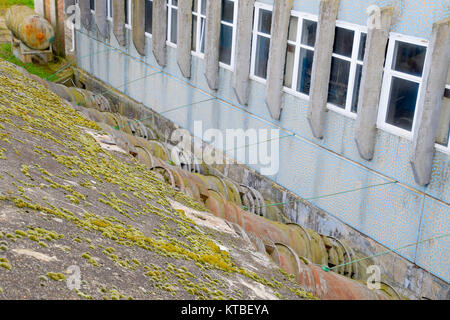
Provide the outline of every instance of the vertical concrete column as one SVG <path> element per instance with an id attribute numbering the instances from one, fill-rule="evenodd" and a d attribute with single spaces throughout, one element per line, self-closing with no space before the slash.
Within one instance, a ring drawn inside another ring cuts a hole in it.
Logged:
<path id="1" fill-rule="evenodd" d="M 360 88 L 358 107 L 358 114 L 356 124 L 356 135 L 355 139 L 358 151 L 361 157 L 366 160 L 370 160 L 373 158 L 377 131 L 376 124 L 381 92 L 386 49 L 394 11 L 393 7 L 389 6 L 380 9 L 380 25 L 368 26 L 368 32 Z"/>
<path id="2" fill-rule="evenodd" d="M 184 77 L 190 78 L 191 72 L 191 58 L 192 22 L 192 0 L 178 0 L 178 12 L 177 35 L 177 59 L 178 65 Z"/>
<path id="3" fill-rule="evenodd" d="M 81 23 L 85 29 L 90 30 L 92 25 L 92 19 L 90 5 L 90 1 L 88 0 L 79 0 L 79 4 L 81 19 Z"/>
<path id="4" fill-rule="evenodd" d="M 141 56 L 145 56 L 145 1 L 139 0 L 133 0 L 132 5 L 132 36 L 133 42 L 137 51 Z"/>
<path id="5" fill-rule="evenodd" d="M 157 62 L 160 66 L 166 66 L 166 49 L 167 27 L 167 11 L 166 0 L 154 0 L 153 3 L 152 28 L 152 50 L 154 55 Z M 189 29 L 191 28 L 189 25 Z"/>
<path id="6" fill-rule="evenodd" d="M 442 105 L 448 70 L 450 65 L 450 17 L 433 25 L 432 34 L 429 44 L 427 56 L 425 62 L 423 80 L 418 106 L 417 123 L 415 127 L 412 152 L 411 157 L 411 163 L 416 182 L 421 185 L 426 185 L 430 183 L 435 148 L 435 144 L 440 117 L 440 113 Z"/>
<path id="7" fill-rule="evenodd" d="M 325 114 L 327 111 L 327 104 L 329 83 L 331 68 L 332 55 L 335 32 L 335 28 L 339 4 L 339 0 L 320 0 L 319 16 L 312 69 L 309 108 L 307 117 L 313 134 L 316 138 L 323 138 L 323 133 L 325 121 Z"/>
<path id="8" fill-rule="evenodd" d="M 125 41 L 125 12 L 124 8 L 125 4 L 125 0 L 114 0 L 113 2 L 112 0 L 113 6 L 113 32 L 120 46 L 125 46 L 126 42 Z"/>
<path id="9" fill-rule="evenodd" d="M 44 12 L 44 0 L 34 0 L 34 9 L 36 13 L 43 17 L 44 17 L 45 13 Z"/>
<path id="10" fill-rule="evenodd" d="M 205 62 L 206 66 L 205 75 L 209 88 L 213 90 L 217 90 L 219 85 L 219 65 L 220 43 L 221 12 L 222 10 L 222 1 L 218 0 L 207 0 L 206 21 L 206 27 L 205 50 Z"/>
<path id="11" fill-rule="evenodd" d="M 238 1 L 238 15 L 236 35 L 235 64 L 232 85 L 240 104 L 248 105 L 249 89 L 249 79 L 251 59 L 252 26 L 253 24 L 254 6 L 255 0 L 249 0 L 245 1 Z"/>
<path id="12" fill-rule="evenodd" d="M 290 13 L 293 6 L 293 0 L 279 0 L 274 2 L 274 7 L 272 16 L 271 39 L 268 63 L 267 79 L 265 99 L 271 115 L 274 120 L 279 120 L 281 114 L 285 60 L 286 56 L 288 30 L 290 18 Z"/>
<path id="13" fill-rule="evenodd" d="M 96 0 L 95 15 L 97 28 L 99 33 L 102 38 L 107 38 L 108 34 L 108 25 L 109 27 L 107 20 L 107 0 Z"/>

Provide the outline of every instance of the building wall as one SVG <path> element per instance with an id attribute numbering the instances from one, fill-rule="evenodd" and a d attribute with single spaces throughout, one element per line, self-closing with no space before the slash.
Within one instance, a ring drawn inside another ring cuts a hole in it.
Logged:
<path id="1" fill-rule="evenodd" d="M 271 179 L 293 193 L 305 199 L 388 182 L 392 179 L 400 182 L 309 201 L 314 205 L 341 221 L 387 247 L 393 249 L 444 234 L 449 234 L 450 200 L 449 155 L 440 151 L 436 152 L 431 183 L 426 187 L 419 186 L 415 182 L 409 161 L 412 141 L 378 129 L 374 159 L 368 162 L 360 157 L 354 141 L 355 120 L 330 110 L 327 116 L 324 139 L 320 140 L 313 137 L 306 117 L 308 106 L 307 100 L 285 93 L 282 113 L 279 121 L 272 120 L 264 101 L 265 85 L 254 80 L 250 81 L 250 97 L 248 106 L 239 105 L 231 85 L 232 71 L 220 67 L 220 82 L 218 91 L 210 91 L 204 76 L 205 64 L 202 58 L 192 56 L 192 77 L 188 80 L 183 78 L 177 64 L 175 47 L 167 46 L 167 65 L 161 73 L 152 52 L 151 39 L 147 39 L 145 57 L 139 56 L 130 39 L 131 32 L 127 31 L 127 46 L 120 47 L 112 33 L 106 44 L 93 40 L 97 33 L 81 30 L 77 35 L 78 66 L 157 112 L 163 112 L 178 106 L 195 103 L 191 106 L 163 114 L 170 120 L 193 132 L 194 120 L 203 120 L 203 129 L 214 128 L 224 131 L 233 128 L 284 128 L 286 132 L 281 131 L 280 136 L 293 133 L 297 135 L 280 139 L 280 171 Z M 392 30 L 408 35 L 429 39 L 432 23 L 449 15 L 443 1 L 394 1 L 400 13 Z M 403 257 L 449 283 L 450 239 L 446 237 L 403 249 L 397 252 Z M 338 19 L 365 25 L 367 17 L 365 10 L 370 3 L 385 5 L 391 1 L 361 1 L 341 0 Z M 294 5 L 295 10 L 317 15 L 319 1 L 297 0 Z M 321 226 L 322 233 L 338 233 L 334 224 Z M 289 213 L 292 220 L 301 224 L 304 217 L 294 211 Z M 258 171 L 259 166 L 250 166 Z M 219 99 L 203 101 L 215 97 Z"/>

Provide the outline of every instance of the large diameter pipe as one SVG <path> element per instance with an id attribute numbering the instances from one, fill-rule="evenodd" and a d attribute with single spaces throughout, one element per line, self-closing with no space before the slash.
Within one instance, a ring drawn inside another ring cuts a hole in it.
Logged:
<path id="1" fill-rule="evenodd" d="M 15 5 L 7 9 L 5 21 L 7 28 L 13 33 L 14 37 L 19 39 L 27 46 L 32 49 L 39 50 L 44 50 L 49 48 L 54 39 L 55 34 L 53 29 L 49 22 L 37 14 L 29 7 L 21 5 Z"/>

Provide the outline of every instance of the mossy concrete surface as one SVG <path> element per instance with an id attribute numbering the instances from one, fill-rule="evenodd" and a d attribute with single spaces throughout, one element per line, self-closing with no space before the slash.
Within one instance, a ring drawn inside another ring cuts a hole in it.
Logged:
<path id="1" fill-rule="evenodd" d="M 106 150 L 88 133 L 102 131 L 96 124 L 83 118 L 65 102 L 30 78 L 10 63 L 0 59 L 0 299 L 268 299 L 308 299 L 314 297 L 302 290 L 292 277 L 283 272 L 264 255 L 256 254 L 253 247 L 234 233 L 231 228 L 214 228 L 196 217 L 208 215 L 202 205 L 174 190 L 127 153 Z"/>

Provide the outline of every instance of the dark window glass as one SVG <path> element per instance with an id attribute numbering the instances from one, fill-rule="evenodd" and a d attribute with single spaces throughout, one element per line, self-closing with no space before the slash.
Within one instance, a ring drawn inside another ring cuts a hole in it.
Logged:
<path id="1" fill-rule="evenodd" d="M 303 20 L 302 32 L 301 43 L 305 45 L 307 45 L 313 47 L 315 46 L 316 35 L 317 23 L 313 21 L 307 20 Z"/>
<path id="2" fill-rule="evenodd" d="M 129 23 L 128 8 L 129 10 L 128 5 L 128 1 L 130 0 L 126 0 L 125 2 L 124 0 L 124 4 L 125 20 L 125 24 L 129 24 L 130 22 Z"/>
<path id="3" fill-rule="evenodd" d="M 358 104 L 361 80 L 363 66 L 358 64 L 356 69 L 355 82 L 355 88 L 354 86 L 352 101 L 351 112 L 356 113 L 357 113 Z"/>
<path id="4" fill-rule="evenodd" d="M 152 34 L 152 22 L 153 2 L 148 0 L 146 0 L 145 5 L 145 32 Z"/>
<path id="5" fill-rule="evenodd" d="M 231 23 L 233 23 L 234 13 L 234 2 L 229 0 L 222 0 L 222 20 Z"/>
<path id="6" fill-rule="evenodd" d="M 201 13 L 202 15 L 206 15 L 206 0 L 201 0 Z"/>
<path id="7" fill-rule="evenodd" d="M 418 96 L 419 84 L 414 82 L 395 77 L 392 77 L 392 80 L 390 94 L 386 119 L 386 123 L 399 127 L 406 130 L 411 131 L 413 123 L 414 115 Z"/>
<path id="8" fill-rule="evenodd" d="M 259 12 L 259 18 L 258 27 L 258 31 L 262 32 L 263 33 L 270 34 L 271 32 L 272 12 L 267 10 L 261 9 Z"/>
<path id="9" fill-rule="evenodd" d="M 91 10 L 95 10 L 95 0 L 90 0 L 90 8 Z"/>
<path id="10" fill-rule="evenodd" d="M 365 52 L 366 42 L 367 34 L 365 33 L 361 33 L 359 49 L 358 56 L 358 60 L 362 61 L 364 60 L 364 56 Z"/>
<path id="11" fill-rule="evenodd" d="M 350 62 L 340 59 L 333 57 L 332 60 L 330 79 L 329 86 L 328 98 L 328 102 L 345 109 L 347 95 L 349 75 L 350 69 Z"/>
<path id="12" fill-rule="evenodd" d="M 311 79 L 312 68 L 314 52 L 310 50 L 302 48 L 300 52 L 299 63 L 299 67 L 297 87 L 297 91 L 309 95 Z"/>
<path id="13" fill-rule="evenodd" d="M 191 48 L 194 52 L 197 51 L 197 17 L 196 15 L 192 15 L 192 30 L 191 35 L 192 33 L 191 42 Z M 196 3 L 196 1 L 193 2 Z"/>
<path id="14" fill-rule="evenodd" d="M 255 75 L 257 76 L 265 79 L 267 76 L 267 66 L 269 54 L 270 40 L 269 38 L 262 36 L 258 36 L 257 39 L 256 57 L 255 68 Z"/>
<path id="15" fill-rule="evenodd" d="M 170 41 L 175 44 L 177 43 L 177 10 L 173 8 L 172 7 L 171 14 L 171 39 Z"/>
<path id="16" fill-rule="evenodd" d="M 205 18 L 201 18 L 201 49 L 200 47 L 201 53 L 204 53 L 205 51 L 205 47 L 206 29 L 206 20 Z"/>
<path id="17" fill-rule="evenodd" d="M 416 76 L 421 77 L 422 75 L 426 52 L 426 47 L 399 41 L 396 41 L 392 69 L 398 71 L 406 73 L 412 75 Z"/>
<path id="18" fill-rule="evenodd" d="M 353 48 L 354 36 L 354 31 L 338 27 L 336 27 L 334 45 L 333 52 L 337 54 L 342 55 L 347 57 L 351 57 Z"/>
<path id="19" fill-rule="evenodd" d="M 222 24 L 221 26 L 220 45 L 220 53 L 219 60 L 224 63 L 229 65 L 231 64 L 232 46 L 233 28 L 230 26 Z"/>

